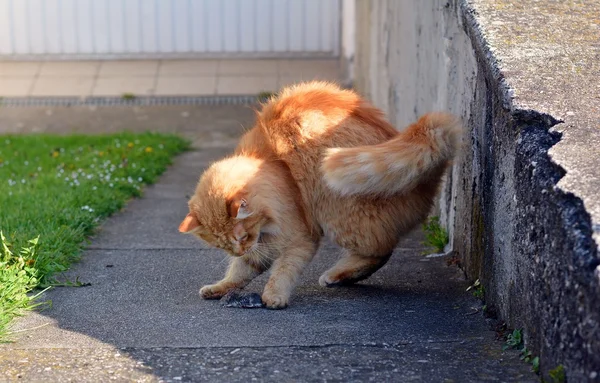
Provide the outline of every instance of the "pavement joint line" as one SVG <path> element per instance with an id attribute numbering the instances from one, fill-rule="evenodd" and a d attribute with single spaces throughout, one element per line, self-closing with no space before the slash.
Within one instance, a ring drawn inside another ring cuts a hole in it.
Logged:
<path id="1" fill-rule="evenodd" d="M 484 341 L 486 337 L 471 337 L 469 338 L 459 339 L 412 341 L 404 341 L 392 343 L 330 343 L 314 345 L 289 344 L 283 345 L 255 346 L 162 346 L 144 347 L 126 346 L 116 347 L 108 344 L 106 348 L 113 348 L 121 350 L 222 350 L 247 349 L 256 350 L 286 348 L 319 349 L 338 347 L 359 347 L 372 348 L 391 349 L 415 345 L 438 344 L 460 344 L 472 341 Z M 81 349 L 81 347 L 13 347 L 5 350 L 0 347 L 0 354 L 4 351 L 21 350 L 33 350 L 37 349 L 50 350 L 60 350 Z M 82 347 L 86 349 L 99 348 L 95 345 L 92 347 Z M 497 342 L 500 348 L 503 342 Z"/>

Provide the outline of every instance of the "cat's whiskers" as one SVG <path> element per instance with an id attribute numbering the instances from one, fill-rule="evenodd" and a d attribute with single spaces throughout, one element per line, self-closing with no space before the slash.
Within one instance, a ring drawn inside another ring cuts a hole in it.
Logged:
<path id="1" fill-rule="evenodd" d="M 261 243 L 252 251 L 252 255 L 256 257 L 254 257 L 260 264 L 264 269 L 269 269 L 275 259 L 275 255 L 273 253 L 274 247 L 264 246 L 265 244 Z"/>

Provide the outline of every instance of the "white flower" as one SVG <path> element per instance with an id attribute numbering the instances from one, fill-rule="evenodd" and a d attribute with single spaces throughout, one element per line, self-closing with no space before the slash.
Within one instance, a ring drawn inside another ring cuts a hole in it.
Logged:
<path id="1" fill-rule="evenodd" d="M 110 187 L 112 188 L 113 187 L 113 183 L 110 183 L 109 186 Z"/>
<path id="2" fill-rule="evenodd" d="M 92 190 L 97 190 L 97 187 L 95 186 L 93 186 Z"/>
<path id="3" fill-rule="evenodd" d="M 37 170 L 40 171 L 43 169 L 40 167 L 38 167 Z"/>
<path id="4" fill-rule="evenodd" d="M 24 165 L 29 165 L 29 163 L 30 162 L 26 161 L 25 160 Z"/>

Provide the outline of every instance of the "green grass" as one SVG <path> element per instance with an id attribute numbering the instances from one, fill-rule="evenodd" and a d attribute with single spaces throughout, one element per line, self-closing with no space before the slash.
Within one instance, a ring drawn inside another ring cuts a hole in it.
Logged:
<path id="1" fill-rule="evenodd" d="M 67 269 L 72 262 L 77 261 L 87 238 L 103 218 L 120 209 L 129 198 L 140 195 L 143 184 L 151 183 L 165 170 L 173 155 L 186 149 L 189 143 L 178 137 L 170 135 L 121 133 L 113 135 L 97 136 L 55 136 L 41 135 L 19 136 L 0 136 L 0 256 L 0 340 L 7 340 L 9 322 L 24 309 L 31 308 L 36 296 L 30 292 L 36 288 L 43 288 L 57 284 L 56 276 Z"/>
<path id="2" fill-rule="evenodd" d="M 445 229 L 440 225 L 439 221 L 439 217 L 435 216 L 429 218 L 423 225 L 423 230 L 425 234 L 425 240 L 423 244 L 428 247 L 434 249 L 435 252 L 440 253 L 444 252 L 444 248 L 449 241 L 449 236 Z"/>

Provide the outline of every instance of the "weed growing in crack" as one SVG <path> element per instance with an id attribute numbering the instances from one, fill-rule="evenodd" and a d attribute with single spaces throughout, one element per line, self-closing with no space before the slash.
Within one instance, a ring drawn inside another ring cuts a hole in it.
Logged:
<path id="1" fill-rule="evenodd" d="M 439 221 L 439 217 L 435 216 L 429 218 L 423 225 L 423 230 L 425 234 L 425 240 L 423 244 L 428 247 L 433 248 L 435 252 L 439 253 L 443 252 L 446 245 L 449 241 L 449 236 L 445 229 L 441 226 Z"/>

